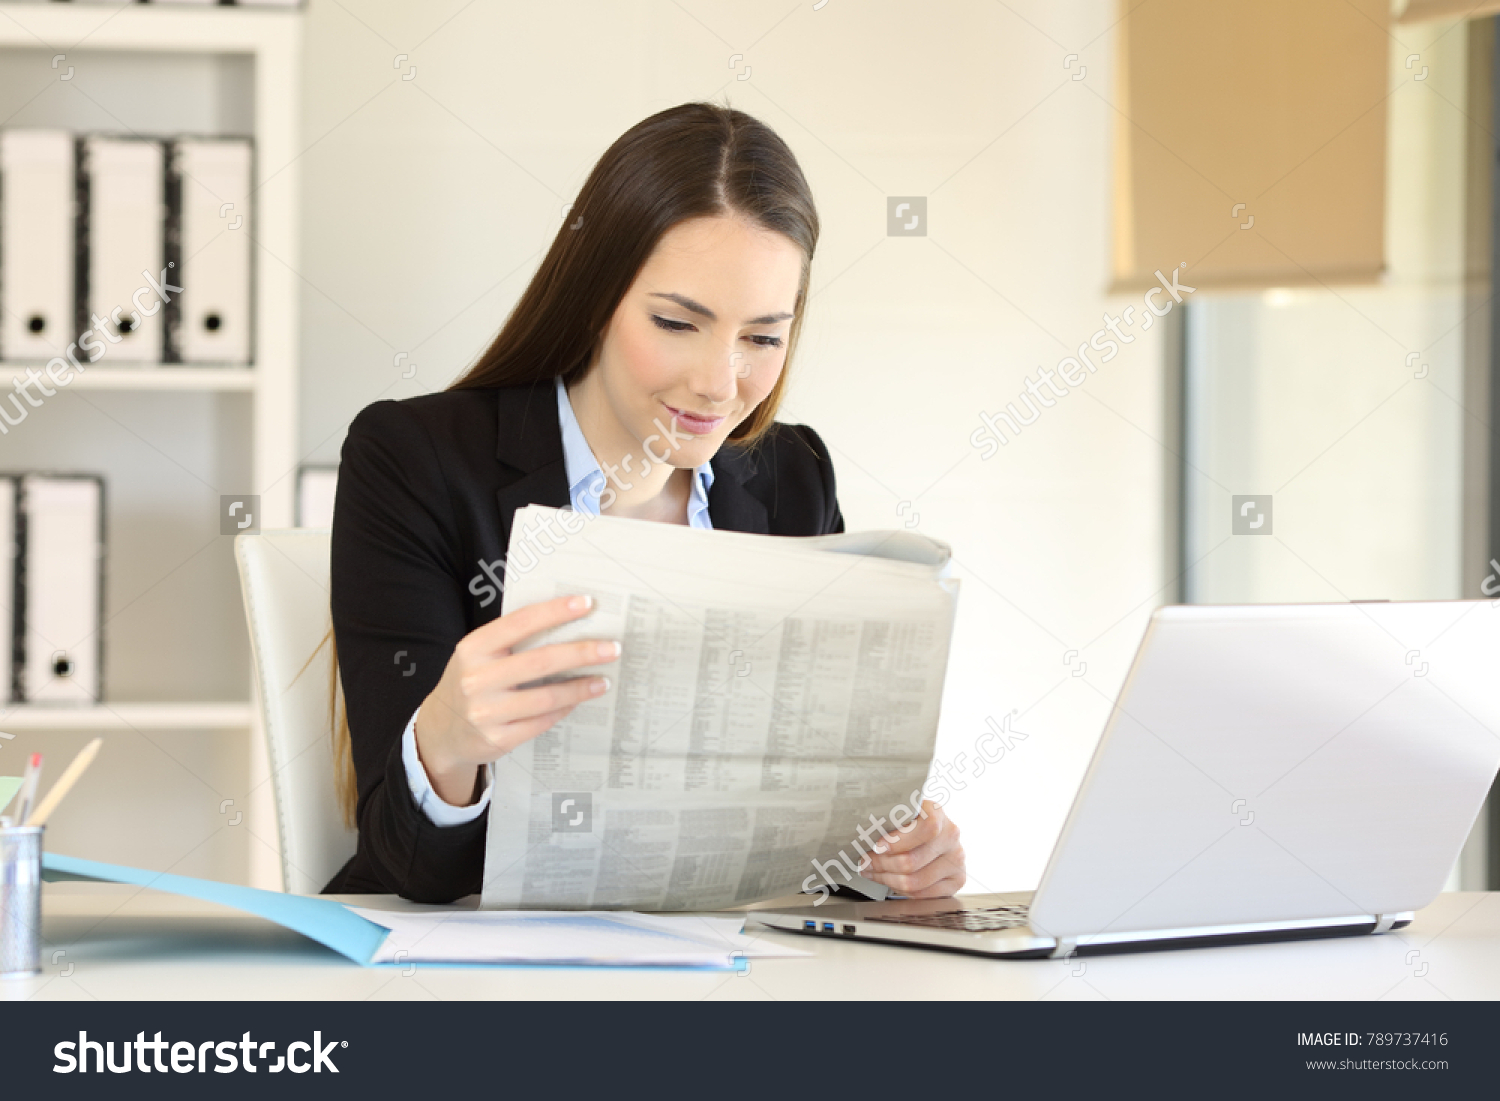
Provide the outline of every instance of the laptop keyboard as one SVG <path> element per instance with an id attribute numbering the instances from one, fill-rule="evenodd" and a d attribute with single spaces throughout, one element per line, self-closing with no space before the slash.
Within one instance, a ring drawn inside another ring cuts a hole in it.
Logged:
<path id="1" fill-rule="evenodd" d="M 866 921 L 931 928 L 976 932 L 994 931 L 1025 926 L 1029 920 L 1029 907 L 1023 904 L 906 915 L 884 915 L 860 919 Z"/>

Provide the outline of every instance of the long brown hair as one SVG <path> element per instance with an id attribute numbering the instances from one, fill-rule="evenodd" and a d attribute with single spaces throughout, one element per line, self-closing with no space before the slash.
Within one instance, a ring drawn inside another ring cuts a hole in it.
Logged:
<path id="1" fill-rule="evenodd" d="M 752 446 L 766 433 L 776 417 L 801 329 L 819 225 L 810 188 L 791 150 L 770 127 L 738 109 L 695 101 L 664 110 L 632 126 L 608 148 L 590 172 L 540 266 L 489 348 L 449 389 L 521 386 L 561 378 L 569 385 L 587 374 L 611 317 L 661 237 L 675 225 L 695 217 L 737 215 L 788 238 L 800 247 L 803 263 L 783 369 L 771 391 L 729 435 L 737 446 Z M 336 646 L 329 692 L 339 806 L 348 825 L 354 826 L 357 795 L 347 711 L 339 708 Z M 334 647 L 331 627 L 326 641 Z"/>

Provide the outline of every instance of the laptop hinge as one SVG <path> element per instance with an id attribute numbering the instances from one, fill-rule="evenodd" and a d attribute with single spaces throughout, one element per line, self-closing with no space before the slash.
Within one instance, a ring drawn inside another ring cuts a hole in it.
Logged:
<path id="1" fill-rule="evenodd" d="M 1382 934 L 1390 931 L 1399 916 L 1395 914 L 1378 914 L 1376 917 L 1376 925 L 1373 931 L 1374 934 Z"/>
<path id="2" fill-rule="evenodd" d="M 1057 939 L 1054 950 L 1050 954 L 1049 959 L 1065 959 L 1075 954 L 1077 949 L 1077 938 L 1071 937 L 1063 937 Z"/>

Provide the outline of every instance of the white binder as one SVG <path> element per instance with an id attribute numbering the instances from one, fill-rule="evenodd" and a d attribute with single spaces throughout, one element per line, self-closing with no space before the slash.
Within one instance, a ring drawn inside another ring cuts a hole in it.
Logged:
<path id="1" fill-rule="evenodd" d="M 15 524 L 16 484 L 14 478 L 0 475 L 0 705 L 12 701 L 13 665 L 12 656 L 13 652 L 12 641 L 16 626 L 19 621 L 16 610 L 15 590 L 16 529 Z"/>
<path id="2" fill-rule="evenodd" d="M 173 172 L 180 185 L 181 298 L 176 340 L 181 361 L 194 363 L 248 364 L 251 345 L 251 145 L 244 139 L 195 139 L 178 141 L 173 148 Z"/>
<path id="3" fill-rule="evenodd" d="M 100 698 L 102 641 L 102 482 L 97 476 L 25 475 L 20 480 L 20 503 L 25 535 L 20 554 L 23 633 L 22 698 L 29 703 L 91 704 Z"/>
<path id="4" fill-rule="evenodd" d="M 88 291 L 81 325 L 92 324 L 93 316 L 103 320 L 104 335 L 94 335 L 107 348 L 99 363 L 158 362 L 163 358 L 163 310 L 157 307 L 161 301 L 147 279 L 158 279 L 164 268 L 164 179 L 163 146 L 157 141 L 93 137 L 83 139 L 84 169 L 87 174 L 87 215 Z M 176 283 L 175 272 L 168 270 L 168 282 Z"/>
<path id="5" fill-rule="evenodd" d="M 60 354 L 72 338 L 74 282 L 75 148 L 70 133 L 58 130 L 0 130 L 0 308 L 0 357 L 9 360 L 45 360 Z"/>

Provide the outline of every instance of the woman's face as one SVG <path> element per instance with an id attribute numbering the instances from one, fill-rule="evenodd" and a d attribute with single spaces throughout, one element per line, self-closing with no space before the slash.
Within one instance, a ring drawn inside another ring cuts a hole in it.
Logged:
<path id="1" fill-rule="evenodd" d="M 691 469 L 712 458 L 727 437 L 771 390 L 784 366 L 787 338 L 801 276 L 801 248 L 788 238 L 732 215 L 688 219 L 665 233 L 617 307 L 604 334 L 592 379 L 622 433 L 618 442 L 643 459 Z"/>

